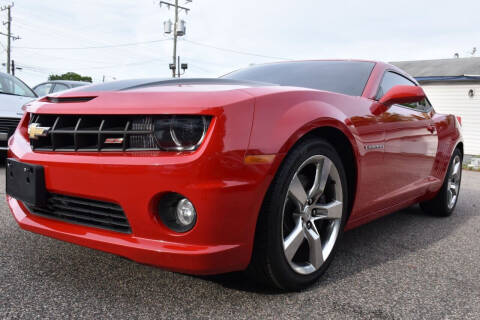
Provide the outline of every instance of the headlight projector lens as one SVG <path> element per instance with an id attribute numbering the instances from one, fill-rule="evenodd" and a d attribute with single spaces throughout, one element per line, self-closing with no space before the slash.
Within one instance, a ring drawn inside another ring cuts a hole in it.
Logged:
<path id="1" fill-rule="evenodd" d="M 172 116 L 161 116 L 157 117 L 154 123 L 155 138 L 160 148 L 164 150 L 190 151 L 194 150 L 200 145 L 204 138 L 212 117 L 208 116 L 198 115 L 174 115 Z"/>
<path id="2" fill-rule="evenodd" d="M 191 116 L 174 116 L 171 125 L 170 130 L 172 138 L 176 145 L 179 147 L 187 148 L 187 149 L 195 147 L 202 139 L 205 133 L 207 125 L 205 117 Z"/>

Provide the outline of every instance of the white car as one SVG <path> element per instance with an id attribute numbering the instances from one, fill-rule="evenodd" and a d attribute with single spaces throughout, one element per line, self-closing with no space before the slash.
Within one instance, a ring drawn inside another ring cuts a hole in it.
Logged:
<path id="1" fill-rule="evenodd" d="M 23 114 L 22 106 L 27 103 L 37 98 L 37 95 L 27 85 L 17 78 L 13 76 L 4 73 L 0 73 L 0 150 L 8 150 L 7 140 L 14 132 Z"/>
<path id="2" fill-rule="evenodd" d="M 31 89 L 40 97 L 46 96 L 50 94 L 63 91 L 82 86 L 90 85 L 93 83 L 81 81 L 56 80 L 52 80 L 47 82 L 41 83 Z"/>

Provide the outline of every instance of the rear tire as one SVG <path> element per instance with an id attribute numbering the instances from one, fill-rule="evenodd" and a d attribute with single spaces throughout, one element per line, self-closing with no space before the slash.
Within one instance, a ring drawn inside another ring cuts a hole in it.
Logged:
<path id="1" fill-rule="evenodd" d="M 462 153 L 457 148 L 451 157 L 448 169 L 442 186 L 435 197 L 428 201 L 421 203 L 420 205 L 423 211 L 434 216 L 446 217 L 452 215 L 457 203 L 460 190 L 462 171 Z"/>
<path id="2" fill-rule="evenodd" d="M 285 158 L 270 187 L 263 204 L 257 224 L 253 254 L 248 271 L 256 280 L 273 287 L 284 290 L 300 290 L 315 282 L 326 270 L 333 259 L 338 243 L 341 238 L 347 215 L 348 201 L 346 174 L 339 156 L 335 150 L 328 142 L 318 139 L 310 139 L 294 147 Z"/>

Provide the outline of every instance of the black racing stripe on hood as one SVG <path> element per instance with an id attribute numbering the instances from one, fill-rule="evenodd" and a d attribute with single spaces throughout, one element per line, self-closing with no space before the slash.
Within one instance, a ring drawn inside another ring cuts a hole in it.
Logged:
<path id="1" fill-rule="evenodd" d="M 153 78 L 149 79 L 137 79 L 115 81 L 78 88 L 75 92 L 87 92 L 110 91 L 122 91 L 143 88 L 161 86 L 190 85 L 240 85 L 252 87 L 267 86 L 273 85 L 267 83 L 248 81 L 242 81 L 230 79 L 204 78 L 178 79 Z"/>

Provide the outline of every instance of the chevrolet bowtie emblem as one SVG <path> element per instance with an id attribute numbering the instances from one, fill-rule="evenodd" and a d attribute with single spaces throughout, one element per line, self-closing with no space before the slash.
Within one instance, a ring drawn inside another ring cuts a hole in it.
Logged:
<path id="1" fill-rule="evenodd" d="M 38 137 L 43 137 L 47 136 L 48 132 L 50 129 L 50 127 L 39 127 L 39 124 L 37 123 L 33 123 L 29 125 L 28 130 L 28 134 L 31 140 L 32 139 L 38 139 Z"/>

